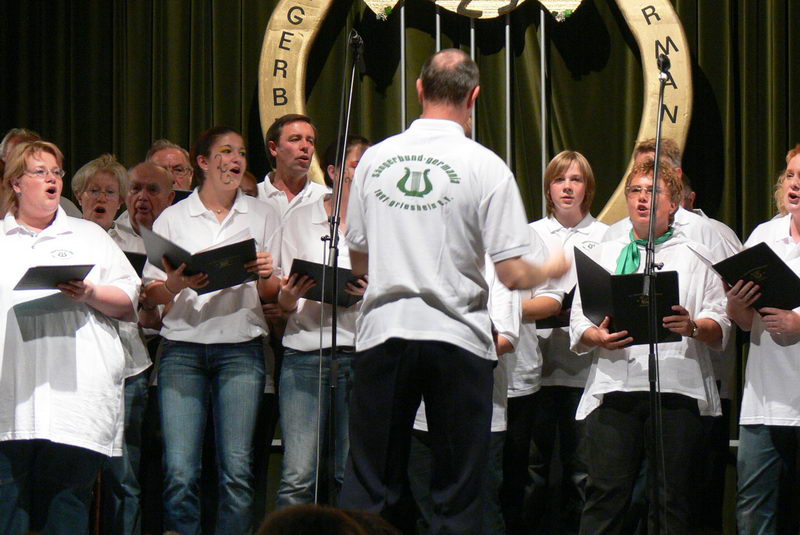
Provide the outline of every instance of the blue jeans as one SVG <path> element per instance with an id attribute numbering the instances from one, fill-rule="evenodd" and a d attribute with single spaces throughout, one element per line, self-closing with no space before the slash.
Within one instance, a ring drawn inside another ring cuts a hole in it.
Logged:
<path id="1" fill-rule="evenodd" d="M 797 533 L 796 512 L 790 503 L 796 482 L 794 475 L 797 448 L 800 443 L 800 428 L 788 426 L 740 425 L 737 467 L 738 477 L 736 511 L 738 534 L 759 535 L 781 533 Z"/>
<path id="2" fill-rule="evenodd" d="M 123 456 L 110 458 L 104 470 L 103 485 L 106 491 L 103 506 L 103 521 L 106 532 L 122 535 L 137 535 L 141 533 L 141 517 L 139 473 L 142 439 L 142 425 L 148 398 L 148 386 L 150 373 L 149 369 L 125 380 L 125 411 Z"/>
<path id="3" fill-rule="evenodd" d="M 318 351 L 301 352 L 286 348 L 280 377 L 279 394 L 280 423 L 284 450 L 282 474 L 276 502 L 277 507 L 314 502 L 318 442 L 317 427 L 318 423 L 317 414 L 321 413 L 319 427 L 322 437 L 328 436 L 328 420 L 330 393 L 330 349 L 324 350 L 322 364 L 322 403 L 319 407 L 319 396 L 320 360 Z M 353 353 L 337 353 L 338 373 L 334 418 L 336 427 L 335 477 L 337 482 L 341 486 L 348 450 L 348 427 L 349 423 L 347 403 L 351 380 Z"/>
<path id="4" fill-rule="evenodd" d="M 164 504 L 165 508 L 164 529 L 176 531 L 183 535 L 195 535 L 201 532 L 200 486 L 203 437 L 210 403 L 213 416 L 217 455 L 219 497 L 216 521 L 216 534 L 249 534 L 252 529 L 253 476 L 252 469 L 254 449 L 253 438 L 264 387 L 264 360 L 261 339 L 240 343 L 200 344 L 165 340 L 159 369 L 158 390 L 162 432 L 164 440 Z"/>
<path id="5" fill-rule="evenodd" d="M 99 453 L 78 447 L 55 443 L 45 440 L 0 441 L 0 533 L 7 535 L 25 534 L 32 531 L 58 535 L 77 535 L 88 533 L 89 523 L 89 510 L 94 482 L 106 457 Z"/>

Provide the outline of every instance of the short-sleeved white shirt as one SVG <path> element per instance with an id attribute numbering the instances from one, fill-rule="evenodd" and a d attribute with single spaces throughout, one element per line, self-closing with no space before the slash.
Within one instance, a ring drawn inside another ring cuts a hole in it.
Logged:
<path id="1" fill-rule="evenodd" d="M 706 318 L 716 321 L 722 329 L 723 339 L 716 349 L 720 348 L 731 335 L 730 321 L 726 315 L 726 300 L 721 280 L 689 247 L 695 248 L 705 256 L 710 254 L 704 245 L 673 236 L 670 240 L 656 246 L 655 261 L 664 264 L 663 271 L 677 271 L 679 279 L 679 303 L 689 311 L 691 318 L 695 320 Z M 697 400 L 700 413 L 704 415 L 720 415 L 720 403 L 711 365 L 708 345 L 692 338 L 682 337 L 680 341 L 658 344 L 661 392 L 686 395 Z M 594 349 L 589 375 L 575 418 L 583 419 L 602 403 L 604 394 L 611 392 L 649 391 L 648 363 L 649 345 L 644 344 L 613 350 L 598 347 Z M 570 321 L 571 349 L 581 355 L 591 349 L 579 341 L 581 336 L 593 324 L 583 315 L 581 290 L 578 286 L 574 299 Z M 600 243 L 591 256 L 602 266 L 614 274 L 620 252 L 630 241 L 621 239 Z M 644 246 L 639 246 L 641 258 L 645 258 Z M 638 272 L 642 272 L 644 265 L 642 261 Z"/>
<path id="2" fill-rule="evenodd" d="M 132 314 L 136 306 L 140 280 L 122 252 L 101 227 L 92 222 L 70 217 L 60 208 L 52 224 L 37 235 L 19 224 L 10 212 L 0 224 L 0 247 L 7 259 L 0 270 L 0 297 L 4 318 L 0 325 L 3 344 L 0 354 L 0 440 L 20 440 L 43 439 L 84 448 L 106 455 L 121 455 L 124 405 L 123 389 L 125 358 L 117 331 L 117 322 L 85 304 L 75 302 L 55 290 L 14 291 L 14 287 L 29 267 L 40 265 L 95 264 L 86 279 L 96 285 L 109 285 L 121 289 L 132 301 Z"/>
<path id="3" fill-rule="evenodd" d="M 328 187 L 323 184 L 318 183 L 308 178 L 302 190 L 289 201 L 288 197 L 285 192 L 277 188 L 272 184 L 271 177 L 272 173 L 269 173 L 257 187 L 258 191 L 258 200 L 270 205 L 279 215 L 282 221 L 286 219 L 294 210 L 304 205 L 313 203 L 330 191 Z"/>
<path id="4" fill-rule="evenodd" d="M 708 249 L 710 254 L 709 259 L 715 263 L 725 259 L 741 251 L 741 243 L 732 231 L 720 222 L 715 221 L 686 209 L 679 207 L 674 216 L 673 227 L 676 237 L 682 237 L 702 244 Z M 732 336 L 720 351 L 711 351 L 711 358 L 715 376 L 721 383 L 721 396 L 730 399 L 735 389 L 734 383 L 736 359 L 736 347 L 735 340 Z M 626 217 L 609 227 L 603 241 L 609 241 L 620 238 L 628 238 L 632 227 L 630 218 Z M 720 226 L 725 227 L 727 231 L 720 230 Z"/>
<path id="5" fill-rule="evenodd" d="M 271 246 L 283 276 L 288 276 L 295 258 L 321 263 L 325 262 L 324 255 L 329 243 L 321 238 L 330 234 L 330 227 L 324 205 L 324 197 L 320 197 L 316 202 L 303 205 L 294 210 L 283 222 L 281 236 L 281 244 Z M 297 310 L 289 316 L 283 338 L 283 345 L 298 351 L 312 351 L 320 348 L 320 326 L 323 330 L 322 347 L 329 348 L 331 344 L 332 325 L 330 305 L 324 305 L 324 322 L 320 324 L 320 314 L 323 310 L 323 305 L 316 301 L 301 298 L 298 302 Z M 337 318 L 337 346 L 355 346 L 355 324 L 360 308 L 360 302 L 348 308 L 339 307 Z M 350 265 L 349 251 L 340 232 L 339 251 L 339 267 L 349 269 Z"/>
<path id="6" fill-rule="evenodd" d="M 487 257 L 486 262 L 486 278 L 490 288 L 489 303 L 489 310 L 493 326 L 499 335 L 504 337 L 514 348 L 518 347 L 520 336 L 521 314 L 521 305 L 519 293 L 509 290 L 497 279 L 493 264 Z M 514 355 L 514 350 L 500 357 L 493 373 L 492 411 L 491 432 L 501 432 L 507 430 L 507 409 L 508 389 L 512 371 L 508 364 L 507 355 Z M 419 407 L 415 418 L 414 429 L 428 431 L 424 400 Z"/>
<path id="7" fill-rule="evenodd" d="M 190 288 L 185 288 L 174 298 L 171 308 L 163 317 L 161 335 L 168 340 L 202 343 L 235 343 L 247 341 L 266 334 L 267 328 L 262 311 L 255 280 L 233 287 L 200 295 Z M 239 191 L 232 207 L 225 219 L 220 223 L 213 212 L 204 206 L 196 188 L 189 197 L 165 209 L 154 223 L 153 231 L 183 248 L 192 254 L 238 237 L 255 239 L 257 252 L 266 251 L 274 233 L 280 232 L 278 216 L 268 205 L 246 195 Z M 166 273 L 147 262 L 145 266 L 143 279 L 145 284 L 166 279 Z"/>
<path id="8" fill-rule="evenodd" d="M 542 352 L 537 334 L 536 321 L 523 321 L 520 328 L 520 339 L 515 351 L 503 356 L 509 371 L 508 397 L 519 397 L 535 393 L 541 388 L 543 359 Z M 555 281 L 547 281 L 532 289 L 517 292 L 522 303 L 526 300 L 541 297 L 549 297 L 559 302 L 563 302 L 564 292 Z M 530 250 L 524 257 L 529 262 L 540 262 L 549 255 L 547 248 L 531 224 L 528 228 L 531 243 Z"/>
<path id="9" fill-rule="evenodd" d="M 800 426 L 800 397 L 798 393 L 800 382 L 800 334 L 772 334 L 766 331 L 760 315 L 755 312 L 750 333 L 750 343 L 740 417 L 740 425 L 757 424 L 784 426 Z M 800 245 L 793 240 L 790 233 L 791 215 L 786 215 L 761 224 L 754 230 L 744 245 L 750 247 L 765 242 L 796 274 L 800 275 Z M 793 311 L 800 314 L 800 306 Z"/>
<path id="10" fill-rule="evenodd" d="M 587 214 L 575 227 L 565 227 L 552 215 L 533 222 L 531 226 L 542 240 L 550 254 L 558 250 L 562 250 L 570 263 L 570 269 L 559 279 L 553 283 L 563 294 L 569 293 L 577 284 L 577 275 L 574 259 L 575 246 L 588 254 L 601 242 L 609 226 L 596 220 L 591 214 Z M 588 356 L 577 356 L 570 350 L 569 327 L 552 329 L 537 328 L 539 343 L 544 359 L 542 369 L 542 384 L 546 386 L 564 386 L 581 388 L 585 386 L 591 361 Z"/>
<path id="11" fill-rule="evenodd" d="M 483 275 L 484 251 L 496 262 L 521 256 L 528 251 L 529 241 L 523 205 L 512 173 L 497 155 L 464 135 L 463 128 L 455 122 L 438 119 L 418 119 L 404 132 L 367 149 L 357 167 L 350 197 L 346 238 L 350 249 L 369 254 L 369 284 L 357 325 L 357 350 L 366 350 L 394 337 L 412 340 L 437 340 L 459 346 L 482 358 L 496 360 L 487 309 L 488 287 Z"/>
<path id="12" fill-rule="evenodd" d="M 119 322 L 119 334 L 122 341 L 126 359 L 126 378 L 135 375 L 143 371 L 152 365 L 145 343 L 145 332 L 136 322 Z M 126 225 L 129 221 L 127 212 L 117 219 L 114 225 L 108 232 L 110 236 L 123 252 L 145 253 L 145 249 L 143 239 L 133 231 L 132 227 Z"/>

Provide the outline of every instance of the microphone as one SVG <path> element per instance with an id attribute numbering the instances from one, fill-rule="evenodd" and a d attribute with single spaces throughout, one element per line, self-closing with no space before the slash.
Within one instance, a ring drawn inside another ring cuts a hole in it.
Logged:
<path id="1" fill-rule="evenodd" d="M 664 72 L 668 72 L 671 66 L 671 62 L 668 55 L 662 53 L 657 56 L 657 64 L 659 71 Z"/>
<path id="2" fill-rule="evenodd" d="M 361 52 L 364 43 L 362 38 L 354 28 L 349 35 L 349 46 L 353 48 L 355 54 L 359 54 Z"/>

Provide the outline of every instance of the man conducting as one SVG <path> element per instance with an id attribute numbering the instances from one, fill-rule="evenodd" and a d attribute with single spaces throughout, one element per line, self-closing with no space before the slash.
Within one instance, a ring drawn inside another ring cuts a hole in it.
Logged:
<path id="1" fill-rule="evenodd" d="M 369 274 L 369 284 L 358 322 L 354 382 L 350 400 L 350 451 L 341 498 L 342 506 L 378 512 L 398 524 L 401 514 L 397 507 L 404 486 L 412 424 L 421 398 L 425 399 L 433 459 L 431 493 L 436 513 L 431 526 L 431 533 L 479 533 L 481 524 L 480 492 L 490 441 L 492 374 L 496 359 L 487 307 L 487 285 L 483 276 L 484 253 L 489 253 L 500 281 L 511 289 L 529 288 L 551 277 L 560 276 L 567 267 L 562 255 L 541 266 L 530 265 L 520 257 L 529 251 L 529 236 L 523 205 L 512 173 L 497 155 L 463 135 L 479 92 L 478 66 L 462 51 L 449 48 L 426 60 L 416 86 L 423 113 L 407 130 L 367 150 L 359 163 L 351 192 L 347 236 L 354 276 Z"/>

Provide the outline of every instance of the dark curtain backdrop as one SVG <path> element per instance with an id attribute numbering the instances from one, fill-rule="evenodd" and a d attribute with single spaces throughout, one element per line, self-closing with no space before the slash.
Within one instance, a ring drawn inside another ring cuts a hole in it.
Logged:
<path id="1" fill-rule="evenodd" d="M 187 147 L 203 128 L 223 123 L 243 130 L 250 142 L 250 168 L 260 177 L 267 169 L 258 116 L 257 93 L 258 62 L 265 27 L 276 0 L 29 0 L 3 3 L 0 54 L 0 129 L 28 126 L 63 147 L 69 172 L 102 153 L 113 152 L 127 167 L 139 161 L 152 141 L 165 136 Z M 789 28 L 800 19 L 800 2 L 792 0 L 674 0 L 690 43 L 694 67 L 694 113 L 683 167 L 695 183 L 701 207 L 746 235 L 757 223 L 773 216 L 772 189 L 787 150 L 800 140 L 800 36 Z M 626 167 L 638 128 L 642 104 L 641 67 L 637 48 L 613 0 L 588 0 L 563 24 L 547 19 L 551 127 L 545 134 L 551 155 L 565 148 L 580 150 L 590 159 L 600 184 L 593 211 L 600 210 Z M 308 110 L 320 127 L 320 151 L 337 133 L 346 34 L 355 24 L 367 42 L 351 128 L 377 141 L 400 130 L 399 13 L 378 22 L 361 1 L 337 0 L 318 38 L 308 70 Z M 504 103 L 503 65 L 507 53 L 512 55 L 512 161 L 531 219 L 540 217 L 541 143 L 539 3 L 529 0 L 512 13 L 512 47 L 504 48 L 503 20 L 477 21 L 477 52 L 483 80 L 476 127 L 479 139 L 505 157 Z M 407 105 L 409 121 L 420 112 L 413 85 L 420 66 L 434 48 L 434 6 L 425 0 L 407 1 Z M 443 13 L 443 46 L 469 46 L 469 25 L 466 19 Z"/>

